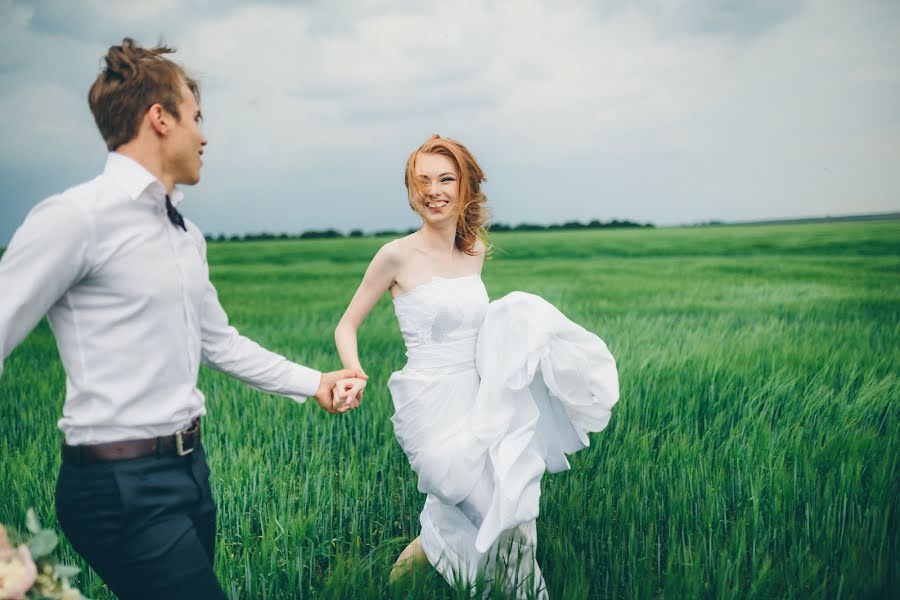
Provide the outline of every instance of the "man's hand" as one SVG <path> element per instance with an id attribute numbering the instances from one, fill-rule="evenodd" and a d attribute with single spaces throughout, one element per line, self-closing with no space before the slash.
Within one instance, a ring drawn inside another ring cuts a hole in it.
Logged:
<path id="1" fill-rule="evenodd" d="M 343 369 L 336 371 L 323 373 L 317 390 L 314 397 L 319 406 L 331 414 L 335 414 L 339 412 L 344 412 L 336 408 L 333 403 L 333 391 L 339 380 L 355 378 L 366 380 L 368 376 L 360 369 Z"/>

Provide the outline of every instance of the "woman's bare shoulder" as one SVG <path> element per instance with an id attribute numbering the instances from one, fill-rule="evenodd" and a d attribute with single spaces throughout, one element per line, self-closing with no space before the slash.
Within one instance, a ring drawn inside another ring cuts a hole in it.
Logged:
<path id="1" fill-rule="evenodd" d="M 473 260 L 479 265 L 479 270 L 484 264 L 486 258 L 488 254 L 488 249 L 484 242 L 480 239 L 476 239 L 472 249 L 474 253 L 473 256 Z"/>
<path id="2" fill-rule="evenodd" d="M 396 269 L 401 267 L 413 246 L 412 234 L 403 237 L 395 239 L 388 242 L 381 246 L 372 261 L 377 262 Z"/>

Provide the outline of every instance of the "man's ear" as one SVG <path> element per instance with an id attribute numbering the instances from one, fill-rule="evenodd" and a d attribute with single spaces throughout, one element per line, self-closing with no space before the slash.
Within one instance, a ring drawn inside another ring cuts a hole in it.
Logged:
<path id="1" fill-rule="evenodd" d="M 169 120 L 171 117 L 160 104 L 156 103 L 151 106 L 148 110 L 145 117 L 149 122 L 152 129 L 159 135 L 164 135 L 167 133 L 170 126 Z"/>

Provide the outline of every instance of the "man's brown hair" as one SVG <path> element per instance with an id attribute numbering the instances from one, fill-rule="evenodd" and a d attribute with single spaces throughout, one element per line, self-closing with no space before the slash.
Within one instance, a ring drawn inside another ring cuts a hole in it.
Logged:
<path id="1" fill-rule="evenodd" d="M 97 125 L 108 149 L 112 151 L 135 138 L 144 115 L 151 106 L 158 103 L 168 112 L 180 120 L 178 106 L 181 101 L 180 85 L 183 80 L 199 102 L 199 87 L 196 81 L 189 77 L 181 66 L 163 55 L 173 53 L 176 49 L 161 45 L 148 49 L 140 47 L 132 38 L 124 38 L 121 45 L 110 47 L 105 57 L 106 66 L 92 85 L 88 95 L 89 105 Z"/>

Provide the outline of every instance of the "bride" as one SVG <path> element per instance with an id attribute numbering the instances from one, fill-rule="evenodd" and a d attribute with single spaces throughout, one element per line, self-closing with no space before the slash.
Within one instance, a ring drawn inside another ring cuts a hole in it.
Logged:
<path id="1" fill-rule="evenodd" d="M 556 308 L 539 297 L 517 291 L 491 303 L 480 276 L 486 253 L 486 198 L 480 187 L 486 177 L 474 157 L 461 143 L 435 135 L 414 151 L 407 162 L 405 178 L 410 206 L 422 217 L 422 227 L 411 235 L 389 242 L 376 253 L 335 332 L 336 345 L 345 368 L 362 370 L 357 348 L 357 330 L 381 295 L 389 290 L 407 351 L 407 364 L 388 381 L 395 410 L 392 421 L 397 438 L 418 478 L 418 489 L 427 495 L 420 517 L 421 533 L 400 555 L 391 574 L 392 581 L 416 562 L 429 562 L 452 585 L 472 585 L 479 576 L 517 596 L 547 598 L 546 586 L 535 558 L 541 476 L 570 468 L 566 456 L 589 445 L 588 432 L 602 431 L 619 396 L 616 363 L 601 339 L 565 318 Z M 358 406 L 366 385 L 364 379 L 341 380 L 335 390 L 335 402 L 344 411 Z"/>

